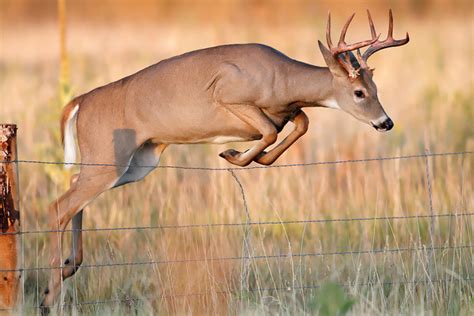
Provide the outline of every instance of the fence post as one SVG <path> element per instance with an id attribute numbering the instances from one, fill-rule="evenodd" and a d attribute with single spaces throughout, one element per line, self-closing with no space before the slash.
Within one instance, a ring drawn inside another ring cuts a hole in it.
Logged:
<path id="1" fill-rule="evenodd" d="M 0 124 L 0 229 L 0 270 L 12 270 L 0 272 L 0 310 L 12 310 L 16 306 L 19 294 L 21 274 L 19 270 L 20 266 L 20 225 L 19 200 L 17 162 L 17 145 L 16 141 L 17 127 L 13 124 Z"/>

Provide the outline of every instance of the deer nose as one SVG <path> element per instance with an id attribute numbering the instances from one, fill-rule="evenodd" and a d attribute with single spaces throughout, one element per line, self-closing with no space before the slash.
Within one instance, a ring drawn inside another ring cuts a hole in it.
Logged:
<path id="1" fill-rule="evenodd" d="M 387 131 L 392 129 L 394 125 L 393 121 L 389 118 L 387 118 L 379 127 L 379 128 Z"/>

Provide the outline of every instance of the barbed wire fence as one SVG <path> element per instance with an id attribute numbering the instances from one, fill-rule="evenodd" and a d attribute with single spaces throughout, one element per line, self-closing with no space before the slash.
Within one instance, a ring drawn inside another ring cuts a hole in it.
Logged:
<path id="1" fill-rule="evenodd" d="M 446 212 L 435 213 L 433 207 L 433 197 L 430 166 L 430 158 L 453 156 L 462 156 L 473 155 L 473 151 L 430 153 L 428 150 L 421 154 L 342 160 L 260 166 L 220 168 L 164 165 L 159 166 L 141 165 L 133 167 L 144 168 L 171 169 L 228 172 L 238 187 L 245 213 L 246 222 L 230 223 L 216 223 L 169 225 L 158 225 L 125 227 L 84 228 L 82 232 L 140 231 L 151 230 L 180 230 L 223 227 L 227 228 L 240 227 L 244 229 L 244 235 L 242 243 L 242 255 L 238 256 L 165 260 L 134 261 L 128 262 L 107 262 L 81 265 L 81 269 L 99 269 L 125 266 L 170 265 L 209 261 L 241 261 L 241 269 L 240 290 L 252 292 L 293 291 L 302 291 L 320 288 L 320 284 L 309 284 L 300 286 L 272 287 L 250 287 L 249 283 L 250 263 L 256 260 L 275 260 L 298 257 L 314 257 L 360 255 L 369 254 L 373 255 L 408 252 L 422 252 L 426 253 L 428 260 L 427 278 L 419 279 L 338 283 L 342 286 L 371 286 L 401 284 L 428 284 L 458 281 L 459 282 L 473 282 L 473 275 L 463 275 L 447 278 L 438 278 L 433 268 L 435 258 L 434 251 L 459 250 L 468 250 L 474 248 L 473 244 L 451 246 L 436 246 L 434 242 L 435 228 L 435 220 L 441 218 L 465 218 L 474 216 L 474 211 L 466 210 L 455 213 Z M 376 161 L 407 160 L 408 159 L 424 159 L 428 201 L 428 215 L 421 215 L 365 217 L 267 221 L 252 221 L 244 187 L 237 173 L 258 169 L 295 168 L 313 166 L 365 163 Z M 408 220 L 411 219 L 429 219 L 429 246 L 418 247 L 367 249 L 350 251 L 283 253 L 255 255 L 252 248 L 251 231 L 251 226 L 262 226 L 296 224 L 317 224 L 349 222 L 389 221 Z M 150 301 L 163 299 L 170 295 L 161 294 L 148 297 L 132 298 L 113 298 L 106 300 L 87 301 L 62 304 L 62 307 L 127 303 L 146 300 Z M 129 167 L 125 165 L 102 163 L 71 163 L 35 160 L 16 160 L 14 161 L 0 161 L 2 163 L 34 164 L 49 165 L 69 165 L 85 167 L 101 167 L 105 166 L 116 167 Z M 64 232 L 74 232 L 74 229 L 60 230 L 25 230 L 18 233 L 4 233 L 4 235 L 12 234 L 27 235 Z M 58 267 L 23 267 L 19 269 L 0 269 L 0 272 L 10 272 L 49 271 Z M 211 295 L 225 295 L 232 292 L 226 291 L 214 291 L 210 292 L 173 294 L 172 297 L 187 297 Z M 431 286 L 427 286 L 427 299 L 431 300 Z"/>

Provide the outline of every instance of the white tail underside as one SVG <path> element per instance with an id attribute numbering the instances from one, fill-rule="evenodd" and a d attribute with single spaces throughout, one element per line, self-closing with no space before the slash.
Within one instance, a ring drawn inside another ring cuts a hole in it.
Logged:
<path id="1" fill-rule="evenodd" d="M 67 163 L 76 163 L 76 150 L 74 134 L 74 129 L 78 110 L 80 105 L 76 105 L 70 113 L 65 125 L 64 136 L 64 153 L 65 169 L 69 169 L 73 166 Z"/>

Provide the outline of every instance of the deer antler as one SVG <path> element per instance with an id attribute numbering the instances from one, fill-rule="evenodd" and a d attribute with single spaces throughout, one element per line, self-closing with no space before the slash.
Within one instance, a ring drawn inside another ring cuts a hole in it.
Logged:
<path id="1" fill-rule="evenodd" d="M 372 39 L 376 39 L 368 48 L 364 53 L 362 57 L 365 62 L 375 52 L 385 48 L 399 46 L 404 45 L 409 42 L 409 35 L 407 31 L 406 35 L 406 39 L 396 40 L 393 37 L 393 18 L 392 11 L 390 8 L 389 13 L 389 26 L 387 38 L 383 41 L 378 41 L 378 35 L 376 38 L 376 33 L 373 21 L 370 13 L 368 9 L 367 12 L 371 31 Z"/>
<path id="2" fill-rule="evenodd" d="M 357 78 L 359 69 L 355 69 L 350 61 L 350 56 L 347 52 L 354 50 L 358 50 L 356 57 L 359 62 L 361 66 L 366 64 L 363 59 L 360 55 L 359 49 L 363 47 L 371 45 L 377 42 L 380 35 L 376 36 L 372 35 L 372 39 L 359 42 L 352 44 L 347 44 L 345 41 L 345 36 L 348 28 L 351 22 L 355 15 L 354 12 L 346 22 L 341 32 L 340 38 L 338 43 L 336 47 L 333 46 L 331 38 L 331 17 L 329 12 L 328 14 L 328 19 L 326 33 L 327 44 L 329 49 L 333 55 L 339 62 L 348 73 L 350 78 Z M 344 56 L 340 56 L 341 53 Z"/>
<path id="3" fill-rule="evenodd" d="M 364 68 L 368 69 L 366 62 L 371 55 L 377 51 L 385 48 L 399 46 L 403 45 L 409 42 L 409 36 L 406 32 L 406 39 L 396 40 L 393 37 L 393 18 L 392 11 L 390 8 L 389 13 L 389 26 L 387 38 L 383 41 L 379 41 L 380 33 L 378 36 L 376 33 L 375 27 L 369 10 L 367 10 L 368 17 L 371 33 L 371 39 L 348 45 L 345 41 L 345 35 L 350 24 L 355 15 L 355 13 L 351 15 L 349 19 L 346 22 L 341 32 L 339 41 L 336 47 L 333 46 L 331 38 L 331 17 L 329 12 L 326 32 L 326 36 L 328 47 L 333 55 L 348 73 L 350 78 L 356 78 L 359 74 L 360 68 Z M 355 57 L 360 65 L 359 69 L 355 69 L 350 61 L 350 56 L 347 52 L 356 50 Z M 364 47 L 369 46 L 362 56 L 360 52 L 360 48 Z"/>

